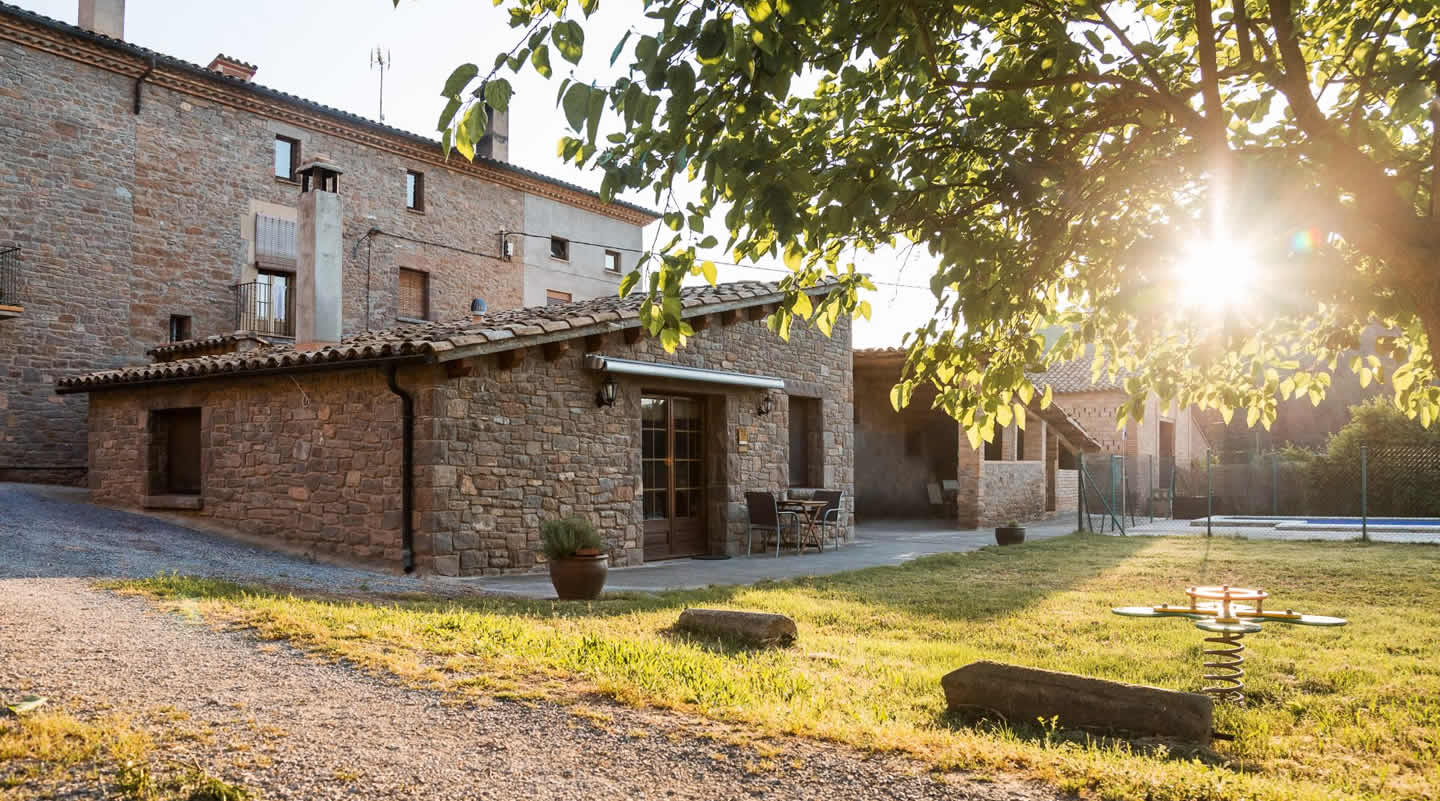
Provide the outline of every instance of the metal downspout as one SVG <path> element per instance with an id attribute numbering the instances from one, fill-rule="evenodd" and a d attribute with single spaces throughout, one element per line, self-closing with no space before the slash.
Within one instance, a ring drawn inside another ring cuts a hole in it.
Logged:
<path id="1" fill-rule="evenodd" d="M 138 115 L 141 111 L 142 85 L 154 71 L 156 67 L 156 58 L 152 55 L 148 65 L 145 70 L 136 80 L 134 87 L 134 114 Z"/>
<path id="2" fill-rule="evenodd" d="M 385 374 L 390 391 L 401 399 L 402 407 L 402 497 L 402 559 L 404 573 L 411 573 L 415 570 L 414 555 L 413 505 L 414 489 L 414 461 L 413 454 L 414 432 L 414 397 L 401 389 L 397 381 L 398 364 L 391 364 Z"/>

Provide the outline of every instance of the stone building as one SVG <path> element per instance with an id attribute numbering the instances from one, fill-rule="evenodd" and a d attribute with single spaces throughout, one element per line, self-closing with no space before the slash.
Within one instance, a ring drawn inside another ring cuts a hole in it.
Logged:
<path id="1" fill-rule="evenodd" d="M 143 363 L 158 343 L 164 357 L 215 348 L 212 337 L 291 342 L 296 253 L 296 167 L 318 155 L 341 167 L 345 184 L 343 333 L 350 335 L 416 320 L 445 320 L 468 314 L 477 297 L 494 309 L 519 308 L 531 297 L 578 300 L 612 294 L 635 255 L 629 251 L 654 214 L 507 163 L 507 115 L 495 115 L 493 133 L 474 162 L 444 155 L 435 141 L 258 85 L 254 66 L 221 54 L 205 68 L 124 42 L 124 0 L 80 0 L 79 26 L 71 26 L 0 2 L 0 378 L 0 480 L 80 481 L 86 461 L 84 395 L 56 395 L 56 384 L 67 376 Z M 607 251 L 612 243 L 622 262 L 618 272 Z"/>
<path id="2" fill-rule="evenodd" d="M 956 516 L 961 527 L 992 526 L 1012 520 L 1025 521 L 1076 511 L 1079 504 L 1079 462 L 1086 458 L 1092 485 L 1106 498 L 1092 493 L 1090 507 L 1098 515 L 1108 499 L 1112 456 L 1118 497 L 1122 464 L 1127 509 L 1142 509 L 1148 491 L 1166 489 L 1177 464 L 1184 470 L 1203 458 L 1208 445 L 1200 419 L 1193 409 L 1162 408 L 1152 395 L 1142 422 L 1116 429 L 1116 413 L 1128 399 L 1120 377 L 1091 378 L 1093 354 L 1062 364 L 1032 378 L 1037 387 L 1051 387 L 1053 402 L 1047 411 L 1032 403 L 1026 431 L 1012 423 L 976 452 L 962 432 L 953 448 L 957 423 L 943 413 L 930 409 L 934 391 L 922 387 L 908 408 L 897 414 L 890 406 L 889 390 L 899 377 L 905 351 L 879 348 L 855 353 L 857 473 L 857 514 L 862 517 L 910 517 L 940 514 Z"/>
<path id="3" fill-rule="evenodd" d="M 89 479 L 94 501 L 118 506 L 165 508 L 269 545 L 320 556 L 415 568 L 444 575 L 489 574 L 535 567 L 539 521 L 568 514 L 585 514 L 605 537 L 616 565 L 697 554 L 737 554 L 745 547 L 745 490 L 777 490 L 793 485 L 853 490 L 852 380 L 849 322 L 838 322 L 831 338 L 798 324 L 787 343 L 768 331 L 763 318 L 782 297 L 772 284 L 740 283 L 684 290 L 684 316 L 697 334 L 672 355 L 641 331 L 638 297 L 602 299 L 500 311 L 452 322 L 416 324 L 348 336 L 339 343 L 314 347 L 216 340 L 210 353 L 97 373 L 60 379 L 60 393 L 89 393 Z M 613 406 L 602 391 L 613 382 Z"/>
<path id="4" fill-rule="evenodd" d="M 990 527 L 1014 520 L 1023 522 L 1075 511 L 1078 505 L 1077 454 L 1102 447 L 1058 400 L 1045 409 L 1032 402 L 1024 431 L 1014 424 L 999 431 L 993 441 L 975 450 L 955 420 L 932 406 L 935 391 L 927 386 L 918 389 L 907 408 L 897 413 L 890 404 L 889 391 L 900 377 L 906 352 L 894 348 L 856 351 L 854 355 L 856 470 L 856 515 L 862 519 L 940 516 L 954 518 L 959 528 Z"/>
<path id="5" fill-rule="evenodd" d="M 1102 454 L 1123 457 L 1128 508 L 1140 508 L 1150 490 L 1167 487 L 1177 465 L 1183 473 L 1199 462 L 1202 466 L 1209 444 L 1200 415 L 1192 406 L 1180 410 L 1174 403 L 1162 408 L 1153 393 L 1148 400 L 1143 420 L 1138 423 L 1132 420 L 1118 430 L 1115 422 L 1117 413 L 1129 397 L 1123 386 L 1124 375 L 1092 377 L 1093 353 L 1054 367 L 1035 380 L 1051 385 L 1055 401 L 1063 405 L 1096 440 Z M 1109 480 L 1098 471 L 1092 470 L 1098 483 Z"/>

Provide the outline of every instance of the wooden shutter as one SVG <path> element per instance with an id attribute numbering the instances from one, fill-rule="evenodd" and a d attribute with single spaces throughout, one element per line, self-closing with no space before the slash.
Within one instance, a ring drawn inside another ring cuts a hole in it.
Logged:
<path id="1" fill-rule="evenodd" d="M 420 319 L 428 319 L 428 274 L 419 271 L 402 268 L 399 271 L 399 284 L 397 296 L 397 315 L 401 317 Z"/>

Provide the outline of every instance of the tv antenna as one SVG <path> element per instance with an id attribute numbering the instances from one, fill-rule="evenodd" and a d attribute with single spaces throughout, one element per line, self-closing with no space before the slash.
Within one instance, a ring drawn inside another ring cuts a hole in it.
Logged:
<path id="1" fill-rule="evenodd" d="M 372 69 L 378 69 L 380 78 L 379 83 L 379 122 L 384 122 L 383 104 L 384 92 L 384 74 L 393 64 L 389 49 L 383 49 L 378 45 L 370 52 L 370 65 Z"/>

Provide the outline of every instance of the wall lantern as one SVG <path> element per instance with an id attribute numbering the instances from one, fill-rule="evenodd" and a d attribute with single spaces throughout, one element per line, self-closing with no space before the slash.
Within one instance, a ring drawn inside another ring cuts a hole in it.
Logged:
<path id="1" fill-rule="evenodd" d="M 618 385 L 614 378 L 607 373 L 602 384 L 600 389 L 596 392 L 596 403 L 597 407 L 613 407 L 616 401 L 618 394 Z"/>
<path id="2" fill-rule="evenodd" d="M 760 416 L 766 416 L 773 410 L 774 406 L 773 397 L 767 393 L 764 397 L 756 410 L 756 414 Z"/>

